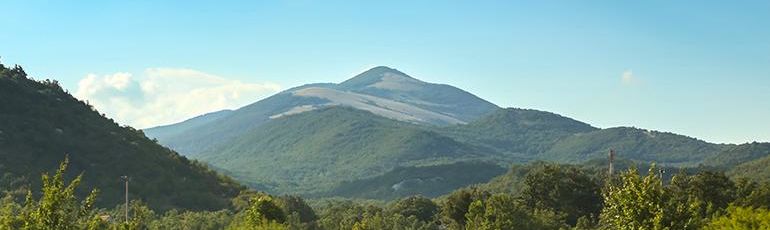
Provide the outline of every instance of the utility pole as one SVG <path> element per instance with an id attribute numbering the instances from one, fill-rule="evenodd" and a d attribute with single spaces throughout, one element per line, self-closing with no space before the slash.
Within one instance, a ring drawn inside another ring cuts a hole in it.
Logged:
<path id="1" fill-rule="evenodd" d="M 664 182 L 663 175 L 665 172 L 666 171 L 662 168 L 660 169 L 659 170 L 659 176 L 661 183 L 661 185 L 662 187 Z"/>
<path id="2" fill-rule="evenodd" d="M 609 162 L 609 170 L 608 168 L 609 176 L 611 177 L 613 173 L 614 167 L 613 169 L 613 164 L 615 156 L 615 151 L 614 149 L 610 149 L 608 156 Z"/>
<path id="3" fill-rule="evenodd" d="M 125 183 L 125 222 L 128 223 L 129 219 L 129 208 L 128 191 L 128 187 L 129 177 L 127 176 L 121 176 Z"/>

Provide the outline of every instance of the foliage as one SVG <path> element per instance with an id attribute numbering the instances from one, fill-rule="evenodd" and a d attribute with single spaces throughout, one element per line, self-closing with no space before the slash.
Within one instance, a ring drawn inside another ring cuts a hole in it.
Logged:
<path id="1" fill-rule="evenodd" d="M 559 229 L 564 227 L 562 216 L 550 211 L 544 210 L 529 210 L 520 202 L 518 202 L 512 195 L 499 193 L 493 195 L 485 200 L 476 200 L 472 202 L 466 215 L 466 222 L 465 229 L 481 230 L 504 229 Z"/>
<path id="2" fill-rule="evenodd" d="M 232 229 L 289 229 L 289 227 L 286 223 L 287 221 L 287 217 L 283 210 L 276 203 L 274 198 L 269 195 L 259 195 L 251 197 L 251 205 L 237 215 L 227 228 Z"/>
<path id="3" fill-rule="evenodd" d="M 604 207 L 600 215 L 602 224 L 612 229 L 698 229 L 703 217 L 699 216 L 698 211 L 702 202 L 690 199 L 685 203 L 671 202 L 671 194 L 664 189 L 662 181 L 655 172 L 655 167 L 651 167 L 646 177 L 640 176 L 635 168 L 630 169 L 620 175 L 620 184 L 609 184 L 604 193 Z"/>
<path id="4" fill-rule="evenodd" d="M 736 198 L 734 204 L 741 206 L 747 207 L 760 208 L 770 209 L 770 182 L 759 183 L 751 181 L 744 178 L 740 179 L 736 182 Z"/>
<path id="5" fill-rule="evenodd" d="M 201 230 L 214 230 L 223 229 L 228 226 L 232 218 L 233 214 L 230 210 L 210 211 L 202 211 L 196 212 L 188 211 L 180 212 L 176 210 L 171 210 L 149 223 L 149 229 L 180 230 L 198 229 Z"/>
<path id="6" fill-rule="evenodd" d="M 721 210 L 726 208 L 729 204 L 735 200 L 735 183 L 727 177 L 723 172 L 703 171 L 694 175 L 689 178 L 689 191 L 687 193 L 699 200 L 710 204 L 712 208 Z"/>
<path id="7" fill-rule="evenodd" d="M 284 215 L 288 217 L 292 215 L 297 215 L 299 223 L 310 223 L 315 222 L 318 218 L 315 212 L 301 197 L 292 195 L 286 195 L 279 197 L 276 201 L 277 205 L 283 210 Z"/>
<path id="8" fill-rule="evenodd" d="M 710 230 L 725 229 L 741 230 L 758 229 L 770 229 L 770 211 L 762 208 L 758 209 L 747 207 L 740 207 L 730 206 L 726 215 L 715 218 L 708 223 L 704 229 Z"/>
<path id="9" fill-rule="evenodd" d="M 436 216 L 439 212 L 439 207 L 434 202 L 427 198 L 420 196 L 413 196 L 404 198 L 396 202 L 389 210 L 394 213 L 406 217 L 416 217 L 418 221 L 429 222 L 434 221 Z"/>
<path id="10" fill-rule="evenodd" d="M 557 212 L 566 214 L 567 223 L 571 225 L 575 225 L 579 217 L 588 216 L 598 216 L 601 206 L 602 197 L 598 194 L 601 187 L 599 181 L 580 169 L 574 166 L 563 166 L 552 164 L 541 164 L 528 173 L 524 181 L 525 186 L 521 194 L 524 203 L 531 207 L 541 209 L 552 210 Z"/>
<path id="11" fill-rule="evenodd" d="M 444 225 L 452 229 L 464 229 L 466 222 L 466 216 L 473 201 L 478 200 L 485 200 L 492 194 L 477 187 L 472 187 L 470 188 L 460 189 L 451 193 L 445 198 L 441 208 L 441 220 Z"/>
<path id="12" fill-rule="evenodd" d="M 110 220 L 109 224 L 110 228 L 127 229 L 146 229 L 150 227 L 151 222 L 157 218 L 156 213 L 144 203 L 138 200 L 131 200 L 128 206 L 129 215 L 127 221 L 125 215 L 125 204 L 118 205 L 108 213 Z"/>
<path id="13" fill-rule="evenodd" d="M 566 166 L 538 163 L 526 174 L 521 194 L 501 193 L 492 194 L 478 187 L 460 189 L 440 199 L 440 207 L 433 200 L 420 196 L 402 198 L 383 207 L 360 202 L 333 200 L 326 200 L 326 205 L 317 209 L 319 214 L 298 196 L 285 196 L 275 197 L 259 192 L 244 192 L 233 200 L 234 212 L 230 210 L 196 212 L 171 210 L 159 215 L 141 201 L 133 200 L 129 206 L 129 220 L 125 221 L 123 204 L 106 211 L 93 208 L 94 194 L 78 202 L 75 192 L 80 176 L 67 185 L 64 181 L 68 161 L 64 160 L 54 176 L 44 175 L 42 195 L 36 201 L 31 192 L 27 194 L 25 203 L 18 204 L 12 193 L 7 193 L 0 201 L 0 229 L 246 229 L 346 230 L 351 229 L 422 229 L 426 230 L 449 229 L 669 229 L 754 229 L 766 227 L 768 223 L 767 199 L 770 189 L 770 185 L 746 180 L 731 181 L 723 173 L 704 171 L 688 176 L 684 170 L 674 176 L 669 185 L 664 185 L 652 166 L 646 176 L 642 176 L 633 168 L 622 173 L 618 179 L 608 181 L 603 193 L 603 208 L 598 222 L 588 213 L 577 218 L 574 224 L 567 221 L 573 210 L 590 210 L 592 204 L 574 201 L 580 197 L 590 201 L 591 194 L 599 196 L 597 189 L 582 188 L 575 182 L 596 183 L 589 172 L 574 166 Z M 573 185 L 574 190 L 562 189 Z"/>
<path id="14" fill-rule="evenodd" d="M 382 229 L 403 230 L 437 230 L 439 229 L 435 222 L 428 222 L 420 220 L 417 216 L 406 216 L 396 213 L 388 214 L 382 211 L 371 214 L 364 215 L 362 219 L 354 224 L 352 228 L 354 230 L 378 230 Z"/>
<path id="15" fill-rule="evenodd" d="M 374 215 L 378 212 L 382 212 L 381 208 L 372 205 L 366 206 L 349 201 L 328 201 L 321 209 L 319 217 L 319 224 L 322 229 L 333 230 L 337 230 L 352 229 L 355 224 L 360 221 L 366 216 Z"/>
<path id="16" fill-rule="evenodd" d="M 728 175 L 734 178 L 747 178 L 759 182 L 770 182 L 770 152 L 766 152 L 766 156 L 758 159 L 742 163 L 732 168 L 728 171 Z"/>
<path id="17" fill-rule="evenodd" d="M 60 229 L 64 230 L 71 229 L 92 229 L 98 226 L 99 222 L 95 217 L 93 207 L 98 190 L 94 189 L 84 200 L 79 201 L 75 194 L 75 190 L 80 184 L 83 175 L 78 176 L 67 184 L 63 178 L 69 162 L 66 158 L 60 165 L 57 171 L 52 177 L 45 172 L 42 177 L 42 195 L 38 201 L 34 199 L 31 191 L 28 192 L 23 206 L 17 205 L 11 196 L 6 196 L 3 200 L 2 212 L 0 212 L 0 229 Z"/>

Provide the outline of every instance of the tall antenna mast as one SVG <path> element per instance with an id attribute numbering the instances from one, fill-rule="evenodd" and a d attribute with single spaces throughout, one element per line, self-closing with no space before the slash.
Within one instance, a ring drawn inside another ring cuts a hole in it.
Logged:
<path id="1" fill-rule="evenodd" d="M 128 223 L 129 219 L 129 206 L 128 191 L 128 187 L 129 177 L 127 176 L 121 176 L 125 183 L 125 222 Z"/>
<path id="2" fill-rule="evenodd" d="M 610 176 L 614 175 L 613 174 L 614 169 L 613 164 L 615 156 L 615 151 L 614 149 L 610 149 L 608 156 L 609 163 L 609 167 L 608 171 Z"/>

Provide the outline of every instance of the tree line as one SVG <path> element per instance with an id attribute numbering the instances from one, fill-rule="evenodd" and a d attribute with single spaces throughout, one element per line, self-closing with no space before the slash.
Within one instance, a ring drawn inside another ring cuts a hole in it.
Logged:
<path id="1" fill-rule="evenodd" d="M 762 184 L 743 179 L 733 180 L 721 172 L 703 171 L 690 175 L 681 170 L 669 181 L 663 181 L 653 165 L 646 174 L 632 168 L 611 177 L 575 166 L 551 164 L 540 164 L 527 173 L 518 193 L 493 192 L 477 187 L 459 189 L 442 197 L 431 199 L 421 196 L 411 196 L 385 204 L 338 200 L 319 201 L 312 207 L 302 198 L 290 195 L 276 196 L 254 191 L 245 191 L 231 201 L 231 208 L 218 211 L 184 211 L 172 210 L 162 213 L 157 213 L 139 200 L 129 203 L 130 216 L 127 221 L 123 216 L 124 205 L 108 209 L 93 207 L 100 191 L 94 188 L 88 197 L 76 197 L 75 189 L 79 186 L 82 174 L 67 183 L 64 176 L 68 163 L 65 159 L 53 175 L 43 174 L 40 195 L 28 190 L 22 199 L 7 192 L 0 201 L 0 229 L 310 229 L 357 229 L 546 229 L 770 229 L 770 184 Z"/>

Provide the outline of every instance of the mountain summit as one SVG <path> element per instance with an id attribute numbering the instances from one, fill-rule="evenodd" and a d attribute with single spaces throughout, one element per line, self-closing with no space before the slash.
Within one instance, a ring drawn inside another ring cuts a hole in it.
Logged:
<path id="1" fill-rule="evenodd" d="M 442 126 L 468 123 L 500 108 L 474 95 L 453 86 L 423 82 L 393 68 L 380 66 L 368 70 L 339 84 L 322 83 L 306 85 L 290 89 L 226 114 L 216 112 L 216 117 L 207 115 L 172 125 L 152 128 L 145 130 L 148 136 L 156 138 L 163 144 L 184 154 L 193 156 L 205 150 L 230 140 L 273 119 L 294 115 L 333 106 L 343 106 L 370 112 L 376 115 L 391 119 L 410 123 Z"/>
<path id="2" fill-rule="evenodd" d="M 402 72 L 392 68 L 384 66 L 379 66 L 370 69 L 354 77 L 339 84 L 339 88 L 352 89 L 362 89 L 368 87 L 402 91 L 413 90 L 428 84 L 417 79 L 411 77 Z"/>

